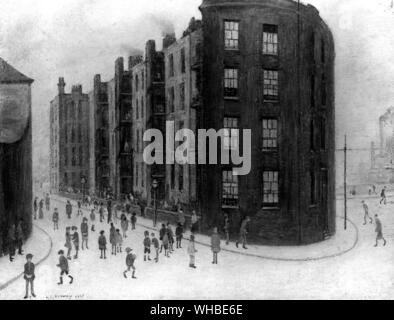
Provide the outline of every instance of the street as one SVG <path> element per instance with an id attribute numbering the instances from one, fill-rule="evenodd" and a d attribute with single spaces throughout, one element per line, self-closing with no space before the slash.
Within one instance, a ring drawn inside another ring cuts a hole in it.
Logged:
<path id="1" fill-rule="evenodd" d="M 109 226 L 105 223 L 100 224 L 96 216 L 96 232 L 89 232 L 89 250 L 80 251 L 79 259 L 70 261 L 70 273 L 74 278 L 74 283 L 70 285 L 66 276 L 64 285 L 58 286 L 60 269 L 55 266 L 58 262 L 57 250 L 64 249 L 65 235 L 65 227 L 74 225 L 80 228 L 81 217 L 76 218 L 76 208 L 73 209 L 73 216 L 71 220 L 66 219 L 64 203 L 52 201 L 51 207 L 58 206 L 60 214 L 59 231 L 53 231 L 51 219 L 53 212 L 45 212 L 44 220 L 33 221 L 47 232 L 53 240 L 53 247 L 49 256 L 36 270 L 35 290 L 38 299 L 231 299 L 391 299 L 394 293 L 394 270 L 393 266 L 394 256 L 393 244 L 394 238 L 394 204 L 380 205 L 377 198 L 367 199 L 371 214 L 378 213 L 383 223 L 383 233 L 388 242 L 384 248 L 381 243 L 375 248 L 374 224 L 363 225 L 363 213 L 360 199 L 349 199 L 349 217 L 359 229 L 359 239 L 355 248 L 342 256 L 322 260 L 301 262 L 273 261 L 223 251 L 219 253 L 219 265 L 212 265 L 212 254 L 209 247 L 197 244 L 196 269 L 188 268 L 189 258 L 186 251 L 188 240 L 183 241 L 182 249 L 176 249 L 169 259 L 162 254 L 158 263 L 153 261 L 143 262 L 143 234 L 146 229 L 138 224 L 136 230 L 128 230 L 128 235 L 123 244 L 123 253 L 115 256 L 111 255 L 110 245 L 107 245 L 107 260 L 100 259 L 97 240 L 99 231 L 104 229 L 108 242 Z M 0 299 L 21 299 L 24 295 L 25 281 L 20 279 L 0 292 Z M 136 265 L 136 279 L 131 279 L 131 272 L 126 280 L 122 274 L 125 269 L 125 254 L 124 249 L 128 246 L 133 248 L 137 256 Z M 343 201 L 337 200 L 337 213 L 343 213 Z M 336 228 L 344 228 L 341 224 Z M 226 247 L 222 240 L 222 248 Z"/>

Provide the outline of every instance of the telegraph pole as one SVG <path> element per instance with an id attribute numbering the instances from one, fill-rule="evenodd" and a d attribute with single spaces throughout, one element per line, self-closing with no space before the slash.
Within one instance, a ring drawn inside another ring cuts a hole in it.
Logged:
<path id="1" fill-rule="evenodd" d="M 347 137 L 345 134 L 344 143 L 344 228 L 346 231 L 347 227 Z"/>

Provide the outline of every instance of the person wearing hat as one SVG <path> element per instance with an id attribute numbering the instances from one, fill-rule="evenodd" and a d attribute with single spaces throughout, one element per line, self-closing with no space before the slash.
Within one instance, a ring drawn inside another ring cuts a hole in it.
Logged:
<path id="1" fill-rule="evenodd" d="M 34 211 L 34 220 L 38 219 L 37 218 L 38 206 L 39 206 L 38 201 L 39 200 L 38 197 L 35 197 L 33 205 Z"/>
<path id="2" fill-rule="evenodd" d="M 72 239 L 74 246 L 75 250 L 75 254 L 73 258 L 76 259 L 78 258 L 79 246 L 80 242 L 79 240 L 79 236 L 76 225 L 75 227 L 74 225 L 72 228 L 72 231 L 74 231 L 72 238 Z"/>
<path id="3" fill-rule="evenodd" d="M 81 232 L 82 236 L 82 244 L 81 246 L 83 251 L 84 249 L 84 242 L 86 245 L 86 249 L 90 249 L 88 247 L 88 234 L 89 230 L 88 223 L 88 219 L 85 217 L 84 217 L 80 227 Z"/>
<path id="4" fill-rule="evenodd" d="M 26 256 L 27 263 L 24 266 L 24 278 L 26 281 L 26 293 L 24 299 L 28 299 L 28 295 L 29 283 L 30 285 L 31 296 L 36 297 L 35 293 L 34 292 L 34 288 L 35 270 L 35 266 L 33 262 L 32 261 L 33 255 L 29 253 Z"/>
<path id="5" fill-rule="evenodd" d="M 59 267 L 61 270 L 60 277 L 60 281 L 58 284 L 58 285 L 62 285 L 63 283 L 63 275 L 65 274 L 70 278 L 70 282 L 68 283 L 72 284 L 73 280 L 73 278 L 70 274 L 69 276 L 69 268 L 68 261 L 64 256 L 64 252 L 65 251 L 61 250 L 58 252 L 59 258 L 59 264 L 56 266 Z"/>
<path id="6" fill-rule="evenodd" d="M 59 229 L 58 225 L 59 219 L 59 213 L 57 208 L 55 208 L 53 213 L 52 220 L 54 224 L 54 230 L 58 230 Z"/>
<path id="7" fill-rule="evenodd" d="M 136 259 L 136 255 L 133 253 L 131 248 L 127 247 L 126 250 L 127 255 L 126 258 L 126 264 L 127 268 L 124 272 L 123 274 L 126 279 L 127 277 L 127 272 L 131 270 L 129 269 L 133 269 L 132 274 L 132 278 L 135 279 L 136 279 L 135 274 L 136 269 L 134 265 L 135 259 Z"/>
<path id="8" fill-rule="evenodd" d="M 106 259 L 106 246 L 107 242 L 106 238 L 104 234 L 104 231 L 102 230 L 98 239 L 98 243 L 100 252 L 101 254 L 100 259 Z"/>

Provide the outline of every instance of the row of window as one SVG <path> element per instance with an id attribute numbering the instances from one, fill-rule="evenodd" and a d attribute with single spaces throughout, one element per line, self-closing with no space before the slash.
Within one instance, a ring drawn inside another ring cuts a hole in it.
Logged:
<path id="1" fill-rule="evenodd" d="M 75 167 L 76 166 L 83 166 L 84 164 L 84 155 L 83 148 L 84 147 L 80 146 L 78 151 L 78 159 L 77 156 L 77 150 L 75 147 L 71 148 L 71 166 Z M 64 165 L 67 166 L 69 165 L 69 155 L 67 147 L 65 150 L 64 157 Z"/>
<path id="2" fill-rule="evenodd" d="M 141 73 L 141 82 L 138 74 L 135 75 L 135 80 L 134 78 L 135 84 L 135 90 L 136 92 L 140 90 L 144 90 L 145 86 L 145 73 L 143 70 Z"/>
<path id="3" fill-rule="evenodd" d="M 179 105 L 179 110 L 184 110 L 185 108 L 185 83 L 183 82 L 178 85 L 178 90 L 177 90 Z M 168 91 L 168 102 L 167 100 L 168 106 L 168 112 L 171 113 L 175 112 L 175 87 L 171 87 Z"/>
<path id="4" fill-rule="evenodd" d="M 79 124 L 77 128 L 76 129 L 73 125 L 70 132 L 67 127 L 64 130 L 65 143 L 71 142 L 72 143 L 77 143 L 75 142 L 82 143 L 83 139 L 83 136 L 81 124 L 80 126 Z M 76 139 L 76 134 L 78 135 L 78 139 Z"/>
<path id="5" fill-rule="evenodd" d="M 86 177 L 87 176 L 86 172 L 80 172 L 78 176 L 76 172 L 72 172 L 70 177 L 69 172 L 65 172 L 64 175 L 64 184 L 67 185 L 71 182 L 72 183 L 74 187 L 80 185 L 80 178 L 84 176 Z M 69 181 L 69 177 L 72 180 L 70 181 Z"/>
<path id="6" fill-rule="evenodd" d="M 184 74 L 186 71 L 186 59 L 185 48 L 181 48 L 180 53 L 180 58 L 181 74 Z M 175 76 L 174 59 L 174 55 L 172 54 L 170 54 L 168 59 L 169 69 L 169 75 L 170 77 L 174 77 Z"/>
<path id="7" fill-rule="evenodd" d="M 141 187 L 144 188 L 145 186 L 145 174 L 144 176 L 145 168 L 145 164 L 143 163 L 134 163 L 134 186 L 138 188 L 141 183 Z"/>
<path id="8" fill-rule="evenodd" d="M 75 102 L 73 101 L 71 101 L 71 105 L 68 107 L 67 105 L 64 109 L 65 117 L 65 119 L 69 119 L 75 120 L 77 116 L 79 118 L 77 119 L 82 119 L 83 115 L 82 101 L 80 99 L 78 102 L 78 107 L 76 107 Z M 76 110 L 77 108 L 77 113 L 76 114 Z"/>

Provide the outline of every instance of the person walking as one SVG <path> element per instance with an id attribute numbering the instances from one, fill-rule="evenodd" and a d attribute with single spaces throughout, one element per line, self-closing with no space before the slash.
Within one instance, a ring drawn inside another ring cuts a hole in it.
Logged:
<path id="1" fill-rule="evenodd" d="M 107 220 L 108 225 L 111 221 L 112 223 L 112 204 L 111 200 L 108 200 L 107 203 L 107 214 L 108 212 L 107 219 Z"/>
<path id="2" fill-rule="evenodd" d="M 150 255 L 151 249 L 150 251 L 151 245 L 151 240 L 149 236 L 149 232 L 147 231 L 145 231 L 144 234 L 143 247 L 144 245 L 144 261 L 148 261 L 147 260 L 151 261 Z"/>
<path id="3" fill-rule="evenodd" d="M 122 233 L 124 238 L 128 238 L 127 237 L 126 233 L 128 229 L 128 222 L 127 218 L 125 214 L 122 214 L 121 219 L 121 225 Z"/>
<path id="4" fill-rule="evenodd" d="M 41 201 L 39 203 L 39 219 L 43 219 L 44 218 L 44 214 L 43 210 L 44 206 L 44 201 L 42 198 Z"/>
<path id="5" fill-rule="evenodd" d="M 163 243 L 163 238 L 166 233 L 167 233 L 165 225 L 166 224 L 162 224 L 162 226 L 159 232 L 159 237 L 160 241 L 162 241 L 160 249 L 160 253 L 161 253 L 164 246 Z M 167 239 L 168 241 L 168 238 Z"/>
<path id="6" fill-rule="evenodd" d="M 28 299 L 29 285 L 31 294 L 32 297 L 36 297 L 34 290 L 35 269 L 35 264 L 32 262 L 33 256 L 32 254 L 28 253 L 26 256 L 26 260 L 27 260 L 26 264 L 24 266 L 24 278 L 26 282 L 26 287 L 24 299 Z"/>
<path id="7" fill-rule="evenodd" d="M 38 219 L 37 218 L 37 214 L 39 205 L 38 197 L 35 197 L 33 204 L 34 214 L 34 220 Z"/>
<path id="8" fill-rule="evenodd" d="M 68 217 L 68 219 L 71 219 L 72 211 L 72 206 L 69 200 L 67 200 L 66 207 L 66 214 Z"/>
<path id="9" fill-rule="evenodd" d="M 111 255 L 116 255 L 116 230 L 113 224 L 114 223 L 111 223 L 109 239 L 111 246 Z"/>
<path id="10" fill-rule="evenodd" d="M 121 234 L 119 229 L 116 229 L 116 249 L 118 253 L 122 253 L 123 236 Z"/>
<path id="11" fill-rule="evenodd" d="M 218 264 L 218 253 L 220 252 L 221 248 L 221 240 L 216 227 L 213 229 L 213 233 L 211 237 L 211 249 L 213 253 L 213 259 L 212 264 Z"/>
<path id="12" fill-rule="evenodd" d="M 50 198 L 49 193 L 47 193 L 45 198 L 45 202 L 46 210 L 49 211 L 50 211 Z"/>
<path id="13" fill-rule="evenodd" d="M 106 238 L 104 234 L 104 230 L 100 231 L 100 235 L 98 241 L 99 248 L 101 255 L 100 254 L 100 259 L 106 259 L 106 246 L 107 242 Z"/>
<path id="14" fill-rule="evenodd" d="M 382 224 L 376 213 L 375 218 L 375 224 L 376 226 L 375 231 L 377 235 L 376 238 L 376 242 L 375 247 L 379 246 L 378 245 L 378 241 L 380 240 L 382 240 L 384 241 L 383 246 L 385 246 L 387 242 L 384 237 L 383 235 L 382 228 Z"/>
<path id="15" fill-rule="evenodd" d="M 21 217 L 18 221 L 16 228 L 16 242 L 18 249 L 18 253 L 19 255 L 23 255 L 23 250 L 22 250 L 24 234 L 23 233 L 23 220 Z"/>
<path id="16" fill-rule="evenodd" d="M 95 232 L 95 217 L 96 219 L 95 209 L 92 209 L 90 215 L 91 225 L 92 223 L 91 230 L 93 232 Z"/>
<path id="17" fill-rule="evenodd" d="M 15 247 L 16 237 L 15 239 L 16 234 L 15 225 L 12 223 L 9 228 L 8 233 L 8 242 L 9 258 L 10 262 L 13 262 L 15 253 Z"/>
<path id="18" fill-rule="evenodd" d="M 135 279 L 136 279 L 135 274 L 136 269 L 134 265 L 134 263 L 136 259 L 136 255 L 132 253 L 132 249 L 128 247 L 126 249 L 127 256 L 126 257 L 126 265 L 127 269 L 123 272 L 124 277 L 127 278 L 127 272 L 129 272 L 131 268 L 132 270 L 132 278 Z"/>
<path id="19" fill-rule="evenodd" d="M 364 211 L 364 221 L 363 225 L 366 225 L 367 223 L 367 217 L 372 225 L 373 222 L 373 220 L 369 215 L 369 209 L 367 204 L 363 199 L 362 204 Z"/>
<path id="20" fill-rule="evenodd" d="M 194 268 L 196 268 L 195 263 L 195 254 L 197 251 L 195 248 L 195 236 L 192 234 L 190 237 L 188 248 L 187 250 L 189 255 L 189 267 Z"/>
<path id="21" fill-rule="evenodd" d="M 58 284 L 58 285 L 62 285 L 63 283 L 63 275 L 67 275 L 68 276 L 70 280 L 69 284 L 72 284 L 73 282 L 73 278 L 70 274 L 69 276 L 69 268 L 68 261 L 64 256 L 64 252 L 65 251 L 61 250 L 58 252 L 59 258 L 59 264 L 57 264 L 57 267 L 59 267 L 61 271 L 60 274 L 60 280 Z"/>
<path id="22" fill-rule="evenodd" d="M 243 247 L 243 249 L 248 249 L 246 246 L 246 236 L 248 232 L 247 233 L 247 228 L 249 221 L 250 223 L 250 219 L 247 215 L 243 221 L 242 221 L 240 229 L 240 237 L 238 241 L 236 243 L 236 247 L 238 248 L 239 243 L 242 243 Z"/>
<path id="23" fill-rule="evenodd" d="M 195 210 L 192 211 L 191 222 L 191 231 L 192 233 L 196 233 L 198 229 L 198 221 L 199 219 L 197 215 Z"/>
<path id="24" fill-rule="evenodd" d="M 180 223 L 183 228 L 185 227 L 185 223 L 186 221 L 184 212 L 182 208 L 180 208 L 178 212 L 178 223 Z"/>
<path id="25" fill-rule="evenodd" d="M 157 263 L 159 260 L 159 240 L 156 238 L 154 233 L 151 233 L 152 240 L 152 244 L 154 248 L 155 252 L 155 262 Z"/>
<path id="26" fill-rule="evenodd" d="M 84 245 L 85 243 L 86 249 L 89 249 L 88 246 L 88 232 L 89 234 L 88 219 L 85 217 L 84 217 L 80 227 L 82 238 L 82 242 L 81 246 L 83 251 L 84 249 Z"/>
<path id="27" fill-rule="evenodd" d="M 230 222 L 229 215 L 226 213 L 224 217 L 224 230 L 226 238 L 226 245 L 229 245 L 230 237 Z"/>
<path id="28" fill-rule="evenodd" d="M 171 226 L 169 222 L 167 224 L 167 232 L 169 244 L 169 251 L 171 254 L 174 250 L 173 246 L 174 242 L 174 233 Z"/>
<path id="29" fill-rule="evenodd" d="M 102 203 L 101 202 L 99 210 L 100 222 L 101 224 L 104 220 L 104 204 Z"/>
<path id="30" fill-rule="evenodd" d="M 132 230 L 135 230 L 136 229 L 137 217 L 135 212 L 133 212 L 131 218 Z"/>
<path id="31" fill-rule="evenodd" d="M 176 248 L 182 248 L 181 245 L 182 240 L 183 236 L 183 226 L 180 221 L 177 226 L 175 231 L 176 239 Z"/>
<path id="32" fill-rule="evenodd" d="M 54 229 L 54 230 L 58 230 L 59 229 L 58 225 L 59 219 L 59 213 L 57 208 L 54 208 L 54 212 L 53 213 L 52 218 Z"/>
<path id="33" fill-rule="evenodd" d="M 384 205 L 388 204 L 387 203 L 386 192 L 386 186 L 382 189 L 381 194 L 381 198 L 380 203 L 381 205 L 383 201 Z"/>
<path id="34" fill-rule="evenodd" d="M 65 245 L 64 245 L 67 249 L 67 259 L 71 260 L 72 241 L 72 237 L 70 232 L 71 228 L 70 227 L 66 227 L 66 232 L 65 239 L 66 237 Z"/>

